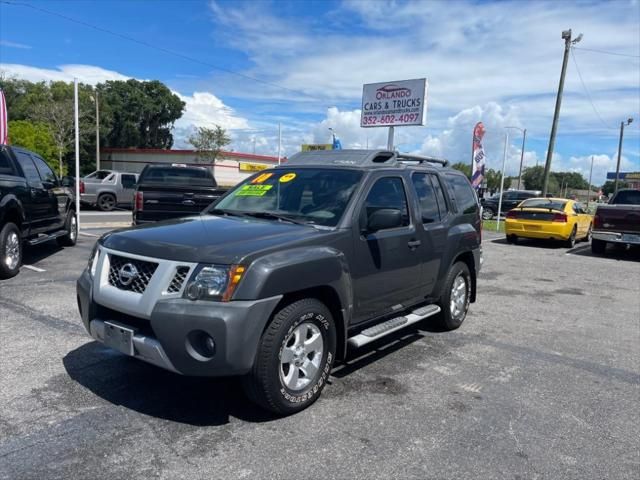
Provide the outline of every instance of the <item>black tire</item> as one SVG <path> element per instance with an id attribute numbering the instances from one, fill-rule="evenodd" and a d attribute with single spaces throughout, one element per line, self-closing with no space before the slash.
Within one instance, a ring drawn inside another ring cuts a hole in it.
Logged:
<path id="1" fill-rule="evenodd" d="M 586 235 L 584 239 L 586 242 L 590 242 L 592 238 L 592 224 L 590 224 L 588 228 L 587 234 Z"/>
<path id="2" fill-rule="evenodd" d="M 512 244 L 516 244 L 518 240 L 518 238 L 516 235 L 512 234 L 508 235 L 507 234 L 506 239 L 507 243 Z"/>
<path id="3" fill-rule="evenodd" d="M 606 241 L 595 239 L 592 238 L 591 243 L 591 249 L 592 253 L 601 255 L 605 253 L 606 249 Z"/>
<path id="4" fill-rule="evenodd" d="M 263 333 L 251 372 L 243 378 L 243 386 L 248 397 L 262 407 L 280 415 L 289 415 L 302 410 L 317 400 L 330 374 L 335 357 L 336 345 L 336 330 L 332 316 L 328 308 L 317 299 L 305 298 L 289 304 L 277 311 Z M 322 348 L 317 368 L 310 380 L 297 376 L 306 370 L 295 361 L 306 362 L 317 358 L 304 350 L 298 353 L 297 360 L 287 363 L 281 361 L 286 348 L 290 353 L 295 350 L 295 333 L 305 331 L 304 339 L 317 338 L 318 332 L 322 339 Z M 289 369 L 294 369 L 296 373 L 296 382 L 309 382 L 301 388 L 292 389 L 287 384 L 286 379 L 289 375 Z M 313 333 L 312 337 L 307 337 L 306 328 Z"/>
<path id="5" fill-rule="evenodd" d="M 57 238 L 58 245 L 63 246 L 75 246 L 77 242 L 78 231 L 77 228 L 77 218 L 74 210 L 70 210 L 67 216 L 65 224 L 66 235 Z"/>
<path id="6" fill-rule="evenodd" d="M 463 262 L 456 262 L 450 269 L 447 275 L 444 285 L 442 294 L 438 303 L 441 309 L 438 320 L 442 328 L 448 330 L 454 330 L 461 326 L 466 317 L 469 306 L 471 294 L 471 275 L 468 266 Z M 455 311 L 452 303 L 454 292 L 453 293 L 455 283 L 460 276 L 464 281 L 464 299 L 462 304 L 457 303 L 456 309 L 460 309 L 459 313 Z"/>
<path id="7" fill-rule="evenodd" d="M 98 198 L 96 204 L 97 208 L 101 211 L 112 211 L 116 207 L 117 203 L 116 198 L 113 194 L 109 193 L 102 193 Z"/>
<path id="8" fill-rule="evenodd" d="M 0 279 L 7 279 L 13 277 L 18 274 L 22 261 L 23 249 L 22 240 L 19 228 L 13 223 L 7 223 L 0 231 Z"/>
<path id="9" fill-rule="evenodd" d="M 576 242 L 577 228 L 575 225 L 570 235 L 564 242 L 564 246 L 568 248 L 572 248 L 574 247 Z"/>
<path id="10" fill-rule="evenodd" d="M 484 207 L 482 211 L 482 219 L 485 220 L 490 220 L 494 218 L 495 217 L 495 213 L 492 209 L 488 207 Z"/>

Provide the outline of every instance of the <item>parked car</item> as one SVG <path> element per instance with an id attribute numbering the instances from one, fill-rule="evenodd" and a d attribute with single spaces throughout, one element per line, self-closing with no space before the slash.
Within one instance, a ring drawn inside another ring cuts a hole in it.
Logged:
<path id="1" fill-rule="evenodd" d="M 181 374 L 204 376 L 242 375 L 247 395 L 263 407 L 284 415 L 306 408 L 318 398 L 336 360 L 345 358 L 348 345 L 355 349 L 429 317 L 435 317 L 445 330 L 458 328 L 465 319 L 469 305 L 476 297 L 476 279 L 481 266 L 481 221 L 478 200 L 466 176 L 446 166 L 446 162 L 384 151 L 339 150 L 304 152 L 292 156 L 285 165 L 261 171 L 234 188 L 200 215 L 106 234 L 98 242 L 77 284 L 78 304 L 85 328 L 94 339 L 126 354 Z"/>
<path id="2" fill-rule="evenodd" d="M 134 225 L 184 217 L 200 213 L 214 201 L 227 192 L 227 188 L 219 188 L 211 171 L 204 167 L 193 167 L 177 164 L 170 165 L 147 165 L 141 173 L 134 195 L 135 199 L 133 213 L 133 221 Z"/>
<path id="3" fill-rule="evenodd" d="M 80 189 L 82 203 L 97 207 L 100 211 L 110 211 L 119 206 L 128 208 L 132 208 L 134 189 L 138 179 L 138 174 L 120 172 L 107 170 L 100 170 L 84 177 L 81 182 Z"/>
<path id="4" fill-rule="evenodd" d="M 593 253 L 604 254 L 608 243 L 619 245 L 640 245 L 640 190 L 630 189 L 621 189 L 612 197 L 607 205 L 599 204 L 595 213 L 593 235 L 591 246 Z"/>
<path id="5" fill-rule="evenodd" d="M 504 191 L 502 196 L 501 213 L 505 214 L 509 211 L 517 206 L 525 199 L 537 197 L 541 195 L 541 191 L 525 190 L 511 190 L 507 191 Z M 490 220 L 497 216 L 499 204 L 500 194 L 497 193 L 486 199 L 481 199 L 482 211 L 482 218 L 485 220 Z"/>
<path id="6" fill-rule="evenodd" d="M 507 241 L 515 244 L 518 238 L 561 240 L 571 249 L 579 239 L 588 241 L 591 237 L 593 218 L 580 203 L 573 200 L 558 198 L 532 198 L 521 202 L 518 206 L 507 213 L 505 221 L 505 230 Z"/>
<path id="7" fill-rule="evenodd" d="M 77 239 L 77 221 L 75 209 L 75 198 L 71 189 L 63 187 L 53 171 L 39 155 L 28 150 L 14 146 L 0 145 L 0 278 L 6 279 L 15 276 L 19 271 L 23 256 L 23 244 L 35 245 L 54 239 L 62 246 L 74 246 Z"/>

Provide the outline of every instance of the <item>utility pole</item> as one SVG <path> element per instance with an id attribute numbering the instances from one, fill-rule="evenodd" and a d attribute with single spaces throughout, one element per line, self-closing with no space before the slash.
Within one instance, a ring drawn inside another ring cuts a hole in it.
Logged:
<path id="1" fill-rule="evenodd" d="M 100 145 L 99 124 L 99 107 L 98 92 L 96 88 L 95 95 L 96 119 L 96 170 L 100 170 Z"/>
<path id="2" fill-rule="evenodd" d="M 553 154 L 561 104 L 569 53 L 572 45 L 579 42 L 582 38 L 582 34 L 581 34 L 573 40 L 571 39 L 572 31 L 570 29 L 562 32 L 562 37 L 565 41 L 565 46 L 561 73 L 555 107 L 554 115 L 545 165 L 544 175 L 543 190 L 542 195 L 546 196 L 548 188 L 549 175 L 551 166 L 552 156 Z"/>
<path id="3" fill-rule="evenodd" d="M 388 132 L 388 143 L 387 147 L 389 151 L 393 151 L 394 149 L 394 126 L 390 126 Z"/>
<path id="4" fill-rule="evenodd" d="M 626 125 L 632 124 L 633 118 L 628 118 L 626 122 L 621 122 L 619 142 L 618 151 L 617 161 L 616 172 L 614 187 L 614 194 L 618 192 L 619 173 L 620 167 L 623 136 L 625 124 Z"/>

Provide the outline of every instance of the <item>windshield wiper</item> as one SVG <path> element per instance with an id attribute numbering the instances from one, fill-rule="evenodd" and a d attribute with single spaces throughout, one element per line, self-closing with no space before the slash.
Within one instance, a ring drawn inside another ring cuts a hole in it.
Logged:
<path id="1" fill-rule="evenodd" d="M 259 218 L 267 218 L 276 219 L 300 225 L 310 225 L 310 223 L 294 219 L 290 217 L 272 212 L 266 211 L 248 211 L 243 213 L 244 215 L 251 216 Z"/>

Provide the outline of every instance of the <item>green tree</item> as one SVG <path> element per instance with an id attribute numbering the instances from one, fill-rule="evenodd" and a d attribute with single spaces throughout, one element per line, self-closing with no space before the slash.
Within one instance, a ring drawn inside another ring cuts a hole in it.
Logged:
<path id="1" fill-rule="evenodd" d="M 452 165 L 451 164 L 451 168 L 458 170 L 462 172 L 469 178 L 471 177 L 471 165 L 463 162 L 458 162 Z"/>
<path id="2" fill-rule="evenodd" d="M 36 123 L 24 120 L 14 120 L 9 122 L 9 132 L 11 144 L 23 147 L 37 153 L 56 171 L 57 147 L 53 137 L 47 125 L 43 123 Z"/>
<path id="3" fill-rule="evenodd" d="M 231 143 L 231 138 L 227 135 L 226 130 L 218 125 L 217 124 L 213 130 L 205 127 L 198 127 L 195 133 L 188 138 L 188 141 L 198 153 L 198 158 L 214 164 L 220 152 L 223 148 Z"/>
<path id="4" fill-rule="evenodd" d="M 523 170 L 522 178 L 526 189 L 531 190 L 543 190 L 544 178 L 544 166 L 538 166 L 536 167 L 528 167 Z M 548 185 L 548 192 L 552 194 L 559 194 L 560 186 L 555 176 L 550 174 Z"/>
<path id="5" fill-rule="evenodd" d="M 614 180 L 608 180 L 603 184 L 601 188 L 604 195 L 609 196 L 615 191 L 615 184 Z M 628 188 L 628 184 L 624 182 L 619 181 L 618 184 L 618 188 Z"/>

